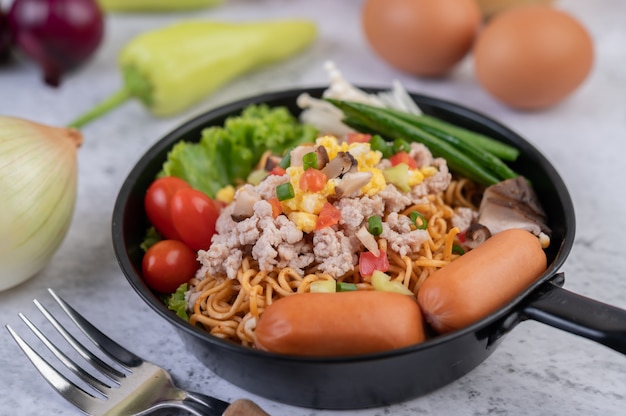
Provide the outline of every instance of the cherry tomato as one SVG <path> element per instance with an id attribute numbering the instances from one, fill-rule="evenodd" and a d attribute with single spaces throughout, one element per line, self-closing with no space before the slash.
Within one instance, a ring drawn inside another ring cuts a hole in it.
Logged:
<path id="1" fill-rule="evenodd" d="M 152 224 L 165 239 L 180 239 L 180 238 L 172 223 L 170 210 L 171 200 L 175 193 L 181 189 L 192 188 L 185 180 L 175 177 L 162 177 L 155 180 L 148 188 L 145 195 L 144 204 L 147 216 Z"/>
<path id="2" fill-rule="evenodd" d="M 196 253 L 192 250 L 184 243 L 176 240 L 161 240 L 149 248 L 144 255 L 142 265 L 143 279 L 150 288 L 161 293 L 169 293 L 173 292 L 182 284 L 188 281 L 195 273 L 200 266 L 196 259 Z"/>
<path id="3" fill-rule="evenodd" d="M 172 222 L 181 240 L 193 250 L 207 250 L 211 244 L 211 238 L 215 232 L 215 225 L 219 212 L 217 205 L 214 201 L 201 191 L 190 188 L 188 189 L 181 189 L 176 192 L 172 198 L 170 210 L 171 214 Z"/>

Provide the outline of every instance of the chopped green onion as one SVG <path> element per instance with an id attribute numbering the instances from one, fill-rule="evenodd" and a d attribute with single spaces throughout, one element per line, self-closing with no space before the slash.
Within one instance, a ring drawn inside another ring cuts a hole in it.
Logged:
<path id="1" fill-rule="evenodd" d="M 392 147 L 394 153 L 397 153 L 401 151 L 409 152 L 410 150 L 410 145 L 406 140 L 399 138 L 398 138 L 394 140 Z"/>
<path id="2" fill-rule="evenodd" d="M 379 135 L 374 135 L 370 140 L 370 149 L 379 151 L 382 153 L 384 158 L 390 158 L 393 154 L 393 150 L 391 145 L 384 139 Z"/>
<path id="3" fill-rule="evenodd" d="M 276 187 L 276 191 L 277 199 L 280 201 L 291 199 L 295 197 L 294 187 L 288 182 L 279 185 Z"/>
<path id="4" fill-rule="evenodd" d="M 284 169 L 286 169 L 290 166 L 291 162 L 291 149 L 292 151 L 294 147 L 292 147 L 288 149 L 285 154 L 282 158 L 279 164 L 280 167 Z"/>
<path id="5" fill-rule="evenodd" d="M 375 236 L 379 236 L 382 232 L 382 221 L 380 217 L 376 215 L 369 217 L 368 222 L 368 229 L 369 233 Z"/>
<path id="6" fill-rule="evenodd" d="M 337 282 L 336 284 L 336 288 L 338 292 L 354 291 L 358 290 L 358 289 L 357 285 L 353 283 L 341 282 Z"/>
<path id="7" fill-rule="evenodd" d="M 465 250 L 459 245 L 457 244 L 453 244 L 452 249 L 452 253 L 456 254 L 461 255 L 465 254 Z"/>
<path id="8" fill-rule="evenodd" d="M 318 160 L 316 152 L 310 152 L 303 155 L 302 160 L 303 164 L 303 168 L 305 171 L 310 168 L 317 169 L 318 167 Z"/>
<path id="9" fill-rule="evenodd" d="M 428 223 L 426 218 L 425 218 L 423 214 L 422 214 L 417 211 L 411 211 L 410 214 L 410 218 L 412 222 L 413 222 L 417 229 L 423 230 L 427 228 L 428 227 Z M 420 223 L 417 222 L 418 218 L 420 221 Z"/>

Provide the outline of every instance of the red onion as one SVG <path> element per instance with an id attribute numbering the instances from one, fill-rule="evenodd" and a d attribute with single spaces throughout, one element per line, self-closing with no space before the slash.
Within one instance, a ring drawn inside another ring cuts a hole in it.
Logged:
<path id="1" fill-rule="evenodd" d="M 1 61 L 7 58 L 10 52 L 11 48 L 11 38 L 8 23 L 8 19 L 5 13 L 0 9 L 0 61 Z"/>
<path id="2" fill-rule="evenodd" d="M 49 86 L 59 86 L 63 74 L 73 70 L 83 63 L 93 54 L 100 44 L 104 34 L 104 16 L 96 0 L 15 0 L 8 13 L 10 31 L 16 45 L 27 55 L 37 61 L 44 71 L 44 80 Z"/>

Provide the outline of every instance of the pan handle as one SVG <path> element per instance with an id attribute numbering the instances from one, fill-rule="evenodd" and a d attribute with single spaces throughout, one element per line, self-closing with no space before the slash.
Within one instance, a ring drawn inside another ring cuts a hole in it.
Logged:
<path id="1" fill-rule="evenodd" d="M 626 310 L 618 308 L 564 289 L 551 281 L 544 284 L 529 297 L 522 310 L 522 315 L 526 318 L 540 322 L 576 335 L 584 337 L 597 342 L 626 355 Z"/>

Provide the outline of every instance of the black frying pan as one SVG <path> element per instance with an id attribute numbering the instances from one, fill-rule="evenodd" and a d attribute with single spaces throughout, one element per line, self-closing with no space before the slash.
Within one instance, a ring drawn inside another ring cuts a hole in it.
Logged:
<path id="1" fill-rule="evenodd" d="M 596 341 L 622 353 L 626 353 L 626 311 L 577 295 L 562 288 L 564 277 L 559 271 L 574 242 L 575 218 L 573 205 L 566 187 L 555 169 L 538 150 L 512 131 L 486 116 L 453 103 L 417 94 L 412 96 L 424 112 L 488 135 L 517 147 L 522 154 L 512 167 L 530 179 L 546 210 L 553 233 L 548 255 L 548 269 L 533 285 L 504 307 L 473 325 L 446 335 L 435 337 L 421 344 L 393 351 L 362 356 L 334 358 L 307 358 L 277 355 L 244 347 L 216 338 L 176 317 L 145 285 L 141 278 L 141 243 L 148 225 L 142 204 L 145 191 L 160 169 L 169 149 L 179 140 L 198 141 L 203 128 L 210 125 L 221 125 L 228 116 L 237 114 L 248 104 L 265 102 L 273 106 L 286 106 L 295 114 L 300 113 L 294 101 L 300 93 L 306 92 L 315 97 L 321 96 L 324 87 L 271 93 L 239 101 L 211 111 L 187 122 L 158 141 L 137 163 L 122 186 L 113 212 L 112 231 L 114 249 L 120 265 L 130 284 L 140 297 L 177 330 L 190 352 L 215 373 L 234 384 L 263 397 L 293 405 L 316 408 L 351 409 L 381 406 L 411 399 L 448 384 L 472 370 L 492 353 L 504 335 L 523 320 L 532 319 Z"/>

